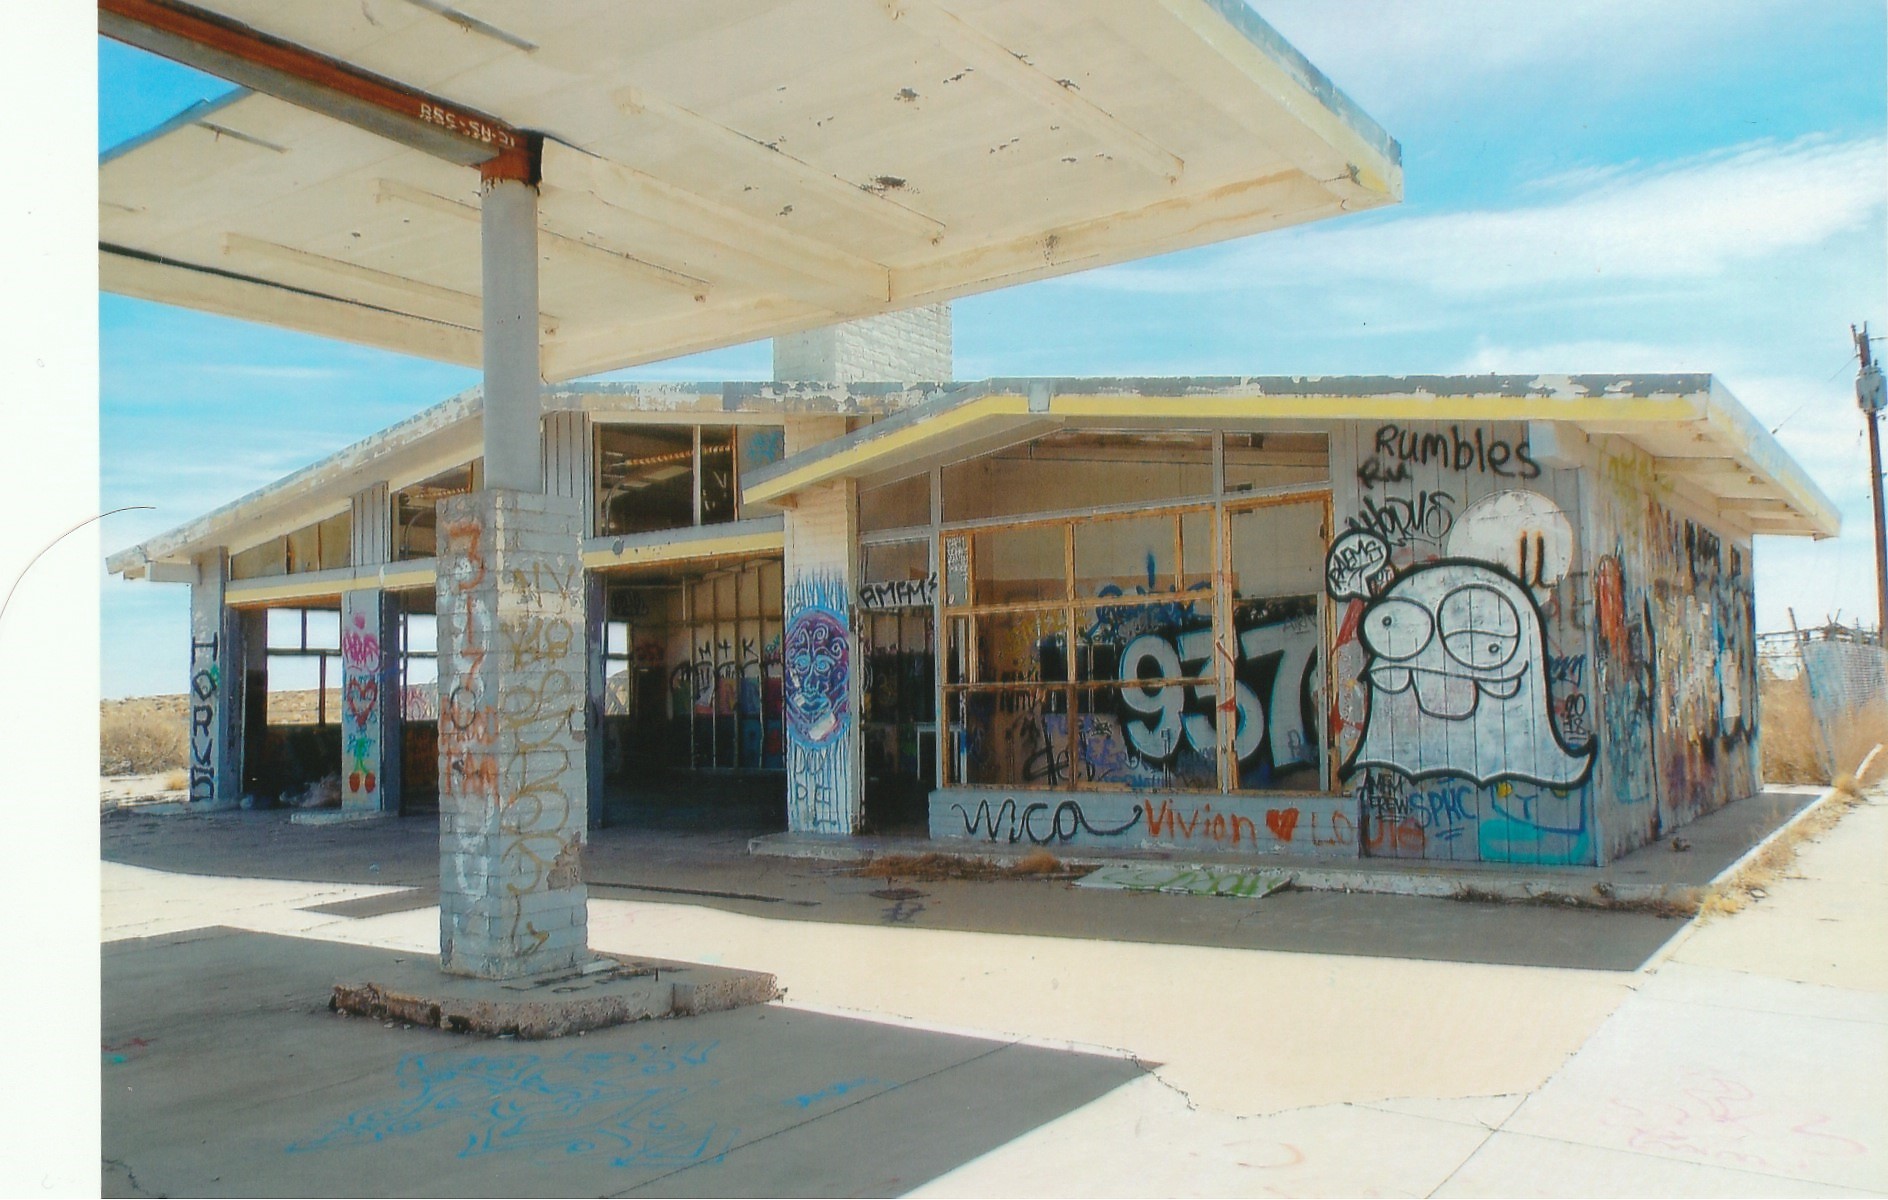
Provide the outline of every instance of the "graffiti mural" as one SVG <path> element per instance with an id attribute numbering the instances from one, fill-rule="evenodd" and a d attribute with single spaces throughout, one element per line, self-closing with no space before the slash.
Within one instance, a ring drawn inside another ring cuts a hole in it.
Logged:
<path id="1" fill-rule="evenodd" d="M 1596 564 L 1593 589 L 1595 663 L 1591 672 L 1600 701 L 1590 719 L 1604 734 L 1604 771 L 1614 815 L 1607 823 L 1607 852 L 1621 853 L 1759 788 L 1752 574 L 1747 549 L 1668 507 L 1650 463 L 1634 450 L 1604 454 L 1595 472 L 1595 523 L 1605 552 Z"/>
<path id="2" fill-rule="evenodd" d="M 1354 857 L 1358 838 L 1348 799 L 1310 794 L 1286 798 L 1175 793 L 1144 789 L 1133 792 L 1098 792 L 1059 797 L 1035 793 L 1009 794 L 992 788 L 942 791 L 931 809 L 931 837 L 1010 845 L 1140 847 L 1249 854 L 1290 853 L 1303 856 Z"/>
<path id="3" fill-rule="evenodd" d="M 787 735 L 787 786 L 790 829 L 850 834 L 853 822 L 853 788 L 850 638 L 847 614 L 848 591 L 838 573 L 804 573 L 787 582 L 785 596 L 786 620 L 783 655 L 783 703 Z"/>
<path id="4" fill-rule="evenodd" d="M 933 574 L 923 579 L 907 579 L 864 583 L 858 589 L 858 602 L 861 609 L 871 611 L 888 611 L 904 608 L 929 607 L 936 601 L 937 577 Z"/>
<path id="5" fill-rule="evenodd" d="M 1593 764 L 1593 746 L 1568 747 L 1549 711 L 1547 657 L 1539 610 L 1525 587 L 1499 567 L 1476 560 L 1451 558 L 1434 561 L 1404 573 L 1363 610 L 1358 630 L 1367 652 L 1363 672 L 1371 690 L 1362 738 L 1344 770 L 1382 766 L 1414 780 L 1457 775 L 1483 785 L 1507 779 L 1566 789 L 1584 782 Z"/>
<path id="6" fill-rule="evenodd" d="M 1533 480 L 1542 477 L 1542 468 L 1532 456 L 1527 438 L 1510 438 L 1480 427 L 1448 426 L 1446 432 L 1438 428 L 1418 429 L 1385 423 L 1376 430 L 1370 450 L 1357 467 L 1357 479 L 1363 488 L 1411 480 L 1414 468 L 1433 467 L 1461 474 L 1508 479 Z"/>
<path id="7" fill-rule="evenodd" d="M 343 597 L 341 648 L 343 671 L 342 739 L 344 803 L 378 804 L 382 743 L 382 721 L 380 692 L 382 649 L 379 634 L 379 594 L 348 592 Z"/>
<path id="8" fill-rule="evenodd" d="M 1326 554 L 1324 581 L 1328 595 L 1340 604 L 1330 714 L 1342 782 L 1362 819 L 1360 846 L 1369 855 L 1542 863 L 1594 862 L 1593 781 L 1604 735 L 1589 702 L 1585 630 L 1575 586 L 1583 587 L 1572 523 L 1554 495 L 1568 492 L 1567 472 L 1546 472 L 1532 455 L 1522 426 L 1384 426 L 1358 434 L 1354 507 Z M 1519 480 L 1541 482 L 1526 491 L 1513 486 Z"/>

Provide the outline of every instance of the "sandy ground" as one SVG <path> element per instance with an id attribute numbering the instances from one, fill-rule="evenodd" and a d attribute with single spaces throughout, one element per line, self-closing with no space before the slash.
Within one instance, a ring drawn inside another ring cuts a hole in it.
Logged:
<path id="1" fill-rule="evenodd" d="M 170 787 L 180 772 L 165 771 L 149 774 L 100 777 L 101 808 L 130 807 L 146 804 L 184 802 L 187 798 L 187 787 Z"/>
<path id="2" fill-rule="evenodd" d="M 789 1007 L 928 1029 L 1132 1055 L 1155 1070 L 920 1187 L 924 1195 L 1680 1195 L 1888 1195 L 1888 890 L 1878 866 L 1888 854 L 1888 804 L 1879 793 L 1802 851 L 1793 870 L 1744 913 L 1693 923 L 1655 959 L 1635 970 L 1591 970 L 1115 941 L 1100 927 L 1088 938 L 786 921 L 686 904 L 592 898 L 591 943 L 597 948 L 756 968 L 778 974 Z M 387 892 L 374 886 L 191 877 L 106 862 L 103 866 L 106 940 L 215 924 L 428 953 L 438 944 L 436 907 L 350 920 L 306 911 L 309 905 Z M 1174 906 L 1221 901 L 1172 896 Z"/>

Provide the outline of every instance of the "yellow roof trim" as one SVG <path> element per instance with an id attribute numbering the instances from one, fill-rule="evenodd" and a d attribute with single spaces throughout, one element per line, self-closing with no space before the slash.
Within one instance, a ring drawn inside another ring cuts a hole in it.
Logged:
<path id="1" fill-rule="evenodd" d="M 344 574 L 331 571 L 233 581 L 225 589 L 225 602 L 234 606 L 302 599 L 323 599 L 351 591 L 373 588 L 398 589 L 434 586 L 436 579 L 435 565 L 431 560 L 366 567 Z"/>
<path id="2" fill-rule="evenodd" d="M 679 562 L 759 553 L 782 552 L 784 548 L 784 530 L 773 530 L 654 543 L 627 545 L 620 550 L 609 548 L 587 551 L 582 556 L 583 565 L 588 569 L 616 566 Z"/>

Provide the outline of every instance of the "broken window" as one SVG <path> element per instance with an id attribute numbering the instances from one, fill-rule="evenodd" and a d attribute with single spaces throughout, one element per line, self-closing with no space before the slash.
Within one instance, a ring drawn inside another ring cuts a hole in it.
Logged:
<path id="1" fill-rule="evenodd" d="M 600 426 L 596 432 L 596 536 L 616 536 L 737 520 L 741 469 L 773 461 L 779 454 L 773 439 L 731 426 L 626 425 Z"/>
<path id="2" fill-rule="evenodd" d="M 335 516 L 313 523 L 232 554 L 230 558 L 230 578 L 250 579 L 341 568 L 351 565 L 351 511 L 343 511 Z"/>
<path id="3" fill-rule="evenodd" d="M 945 742 L 949 783 L 1008 788 L 1219 790 L 1315 789 L 1325 785 L 1320 667 L 1325 603 L 1318 585 L 1329 520 L 1329 497 L 1320 491 L 1221 505 L 1211 503 L 944 531 L 938 543 L 945 565 Z"/>
<path id="4" fill-rule="evenodd" d="M 402 561 L 435 557 L 437 548 L 437 505 L 445 498 L 477 490 L 483 483 L 482 459 L 477 459 L 398 490 L 394 498 L 395 538 L 395 561 Z"/>
<path id="5" fill-rule="evenodd" d="M 689 769 L 779 769 L 785 764 L 781 681 L 782 581 L 780 560 L 756 560 L 737 567 L 688 576 L 627 572 L 612 576 L 606 588 L 603 633 L 606 770 L 614 774 L 638 764 Z"/>

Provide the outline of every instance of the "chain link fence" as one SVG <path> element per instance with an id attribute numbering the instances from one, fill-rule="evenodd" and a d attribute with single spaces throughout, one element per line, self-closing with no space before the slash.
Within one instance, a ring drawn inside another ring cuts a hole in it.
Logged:
<path id="1" fill-rule="evenodd" d="M 1762 748 L 1765 778 L 1772 782 L 1827 782 L 1856 768 L 1873 744 L 1888 740 L 1888 651 L 1881 646 L 1878 630 L 1833 624 L 1813 629 L 1760 634 L 1757 639 L 1762 697 Z"/>

